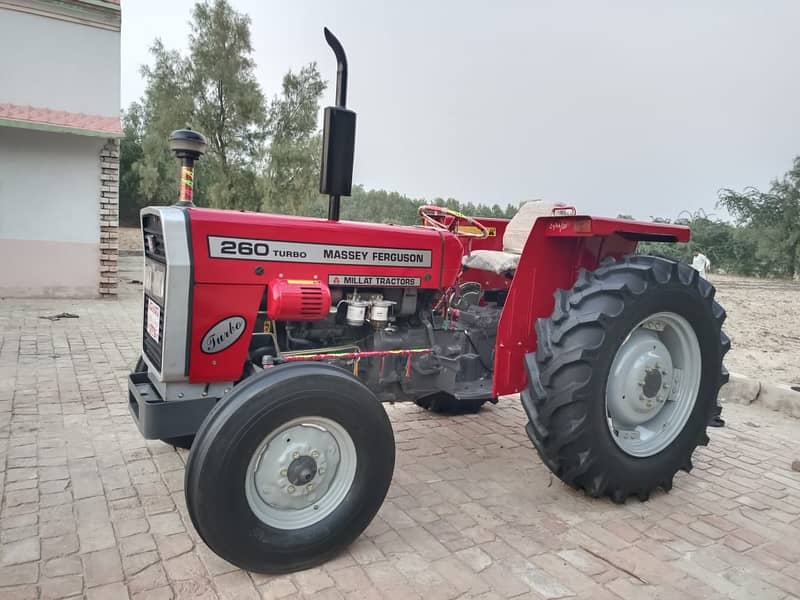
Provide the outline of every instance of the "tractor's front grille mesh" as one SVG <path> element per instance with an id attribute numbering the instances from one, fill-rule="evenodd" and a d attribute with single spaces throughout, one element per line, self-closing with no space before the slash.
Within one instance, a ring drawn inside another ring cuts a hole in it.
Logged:
<path id="1" fill-rule="evenodd" d="M 143 321 L 143 351 L 150 360 L 153 365 L 160 373 L 162 360 L 162 348 L 164 336 L 164 307 L 160 305 L 153 299 L 145 294 Z M 160 316 L 158 326 L 158 343 L 147 333 L 148 305 L 151 301 L 160 307 Z"/>
<path id="2" fill-rule="evenodd" d="M 160 217 L 154 214 L 145 214 L 142 219 L 143 247 L 146 256 L 165 265 L 166 261 L 163 230 Z"/>
<path id="3" fill-rule="evenodd" d="M 142 347 L 145 354 L 156 368 L 161 371 L 163 351 L 164 329 L 164 306 L 146 293 L 144 299 L 143 329 L 142 333 L 143 337 Z M 154 214 L 145 214 L 142 219 L 142 228 L 144 252 L 146 257 L 166 265 L 166 259 L 163 229 L 160 217 Z M 156 303 L 159 307 L 158 342 L 147 333 L 148 313 L 148 306 L 150 302 Z"/>

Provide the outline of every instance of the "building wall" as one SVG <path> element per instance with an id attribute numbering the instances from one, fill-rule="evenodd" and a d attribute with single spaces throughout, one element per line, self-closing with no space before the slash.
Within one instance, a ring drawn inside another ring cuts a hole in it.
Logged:
<path id="1" fill-rule="evenodd" d="M 0 296 L 97 296 L 100 284 L 100 245 L 101 151 L 108 140 L 100 138 L 8 128 L 0 128 L 0 257 Z"/>
<path id="2" fill-rule="evenodd" d="M 119 32 L 38 15 L 0 8 L 0 38 L 3 48 L 15 50 L 0 52 L 1 93 L 0 102 L 95 115 L 118 116 L 120 104 L 120 36 Z"/>

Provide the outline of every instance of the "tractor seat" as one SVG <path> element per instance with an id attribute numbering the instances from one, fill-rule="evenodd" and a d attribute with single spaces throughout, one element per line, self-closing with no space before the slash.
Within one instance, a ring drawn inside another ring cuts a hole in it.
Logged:
<path id="1" fill-rule="evenodd" d="M 493 272 L 500 275 L 516 270 L 520 257 L 529 236 L 538 217 L 553 215 L 553 209 L 560 205 L 547 203 L 540 201 L 528 201 L 521 205 L 517 212 L 507 225 L 503 238 L 503 250 L 473 250 L 462 258 L 462 263 L 465 268 L 470 268 Z"/>

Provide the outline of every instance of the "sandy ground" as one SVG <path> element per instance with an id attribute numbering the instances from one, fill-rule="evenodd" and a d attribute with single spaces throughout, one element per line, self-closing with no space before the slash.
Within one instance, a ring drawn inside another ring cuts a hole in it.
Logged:
<path id="1" fill-rule="evenodd" d="M 711 274 L 711 280 L 717 288 L 717 298 L 729 314 L 724 328 L 732 341 L 732 349 L 725 360 L 729 370 L 755 378 L 794 385 L 800 384 L 800 283 L 787 281 L 767 280 Z M 120 228 L 119 242 L 122 251 L 141 251 L 141 238 L 138 228 Z"/>
<path id="2" fill-rule="evenodd" d="M 759 379 L 795 385 L 800 384 L 800 283 L 780 280 L 767 280 L 711 274 L 710 279 L 717 288 L 717 299 L 727 311 L 728 316 L 724 328 L 732 341 L 732 348 L 726 359 L 726 364 L 731 371 Z"/>

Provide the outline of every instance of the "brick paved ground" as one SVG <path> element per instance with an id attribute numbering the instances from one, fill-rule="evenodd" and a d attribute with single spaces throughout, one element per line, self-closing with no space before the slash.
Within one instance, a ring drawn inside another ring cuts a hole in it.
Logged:
<path id="1" fill-rule="evenodd" d="M 125 377 L 136 356 L 140 311 L 135 286 L 126 285 L 120 301 L 1 301 L 0 311 L 0 599 L 86 597 L 90 599 L 163 598 L 463 598 L 749 598 L 769 600 L 800 596 L 800 474 L 790 471 L 791 459 L 800 457 L 800 422 L 749 407 L 727 406 L 728 428 L 712 432 L 712 445 L 696 453 L 694 473 L 677 477 L 672 493 L 657 495 L 645 505 L 633 500 L 623 507 L 585 498 L 555 481 L 540 463 L 523 432 L 523 414 L 514 398 L 471 417 L 441 418 L 407 405 L 388 407 L 398 442 L 398 465 L 388 499 L 375 521 L 348 552 L 321 568 L 278 578 L 245 573 L 216 557 L 198 539 L 186 515 L 182 491 L 185 454 L 163 444 L 143 441 L 127 414 Z M 64 311 L 78 313 L 79 319 L 52 322 L 37 317 Z"/>

